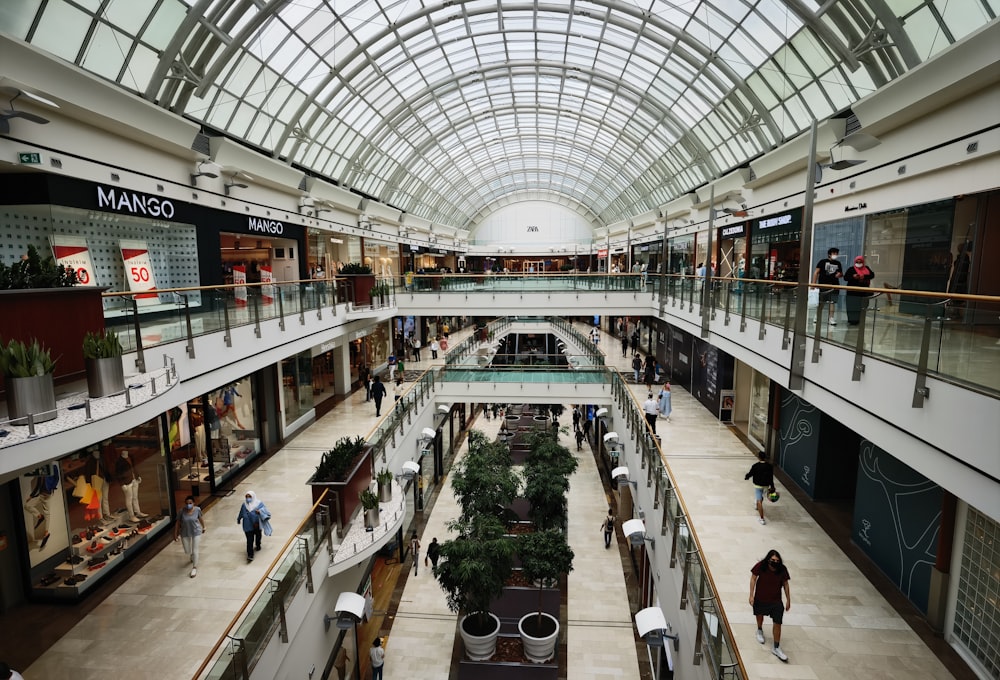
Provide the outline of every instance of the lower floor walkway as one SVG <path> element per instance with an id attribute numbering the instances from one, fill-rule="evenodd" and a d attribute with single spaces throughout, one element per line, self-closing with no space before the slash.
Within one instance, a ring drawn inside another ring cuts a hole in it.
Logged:
<path id="1" fill-rule="evenodd" d="M 752 488 L 743 478 L 755 457 L 742 441 L 683 390 L 674 389 L 671 422 L 658 421 L 665 456 L 687 505 L 750 678 L 971 678 L 960 662 L 952 674 L 884 595 L 836 545 L 785 487 L 780 501 L 766 508 L 768 524 L 760 525 L 751 506 Z M 22 672 L 28 680 L 71 676 L 76 680 L 189 680 L 251 592 L 309 507 L 311 497 L 305 483 L 321 455 L 339 436 L 365 434 L 376 422 L 373 404 L 364 402 L 364 392 L 356 392 L 251 472 L 230 497 L 218 499 L 206 514 L 207 527 L 197 577 L 192 578 L 180 544 L 172 544 L 155 554 Z M 605 550 L 599 527 L 609 502 L 591 455 L 585 453 L 571 482 L 569 539 L 577 557 L 568 581 L 567 677 L 575 680 L 637 679 L 641 677 L 622 561 L 616 550 Z M 421 562 L 415 576 L 407 560 L 408 574 L 392 619 L 387 618 L 386 679 L 447 680 L 457 618 L 447 610 L 443 593 Z M 790 660 L 785 665 L 770 653 L 771 625 L 765 625 L 766 645 L 757 644 L 748 598 L 749 568 L 771 548 L 780 550 L 791 573 L 792 609 L 786 614 L 782 645 Z M 246 490 L 253 489 L 273 513 L 275 532 L 256 561 L 246 563 L 244 535 L 236 523 L 237 508 Z M 447 540 L 446 522 L 458 515 L 447 477 L 431 510 L 420 522 L 420 540 L 425 547 L 433 537 Z M 621 357 L 618 342 L 602 333 L 600 348 L 608 350 L 608 363 L 626 372 L 629 359 Z M 423 361 L 407 363 L 408 373 L 435 364 L 424 351 Z M 499 423 L 480 420 L 475 425 L 490 434 Z M 632 388 L 640 404 L 645 398 L 644 386 Z M 682 641 L 682 653 L 692 654 L 693 640 Z M 666 611 L 667 620 L 692 614 Z M 469 396 L 476 401 L 490 398 L 484 394 Z M 456 345 L 468 331 L 452 337 Z"/>

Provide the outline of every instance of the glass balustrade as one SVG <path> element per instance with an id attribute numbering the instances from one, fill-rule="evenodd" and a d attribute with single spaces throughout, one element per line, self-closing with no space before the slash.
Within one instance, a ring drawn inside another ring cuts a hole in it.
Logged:
<path id="1" fill-rule="evenodd" d="M 488 290 L 492 292 L 656 290 L 654 305 L 668 315 L 700 315 L 704 306 L 711 327 L 735 327 L 748 335 L 747 346 L 752 346 L 754 333 L 763 340 L 768 326 L 778 328 L 787 350 L 794 328 L 798 286 L 792 282 L 650 274 L 645 284 L 639 274 L 561 274 L 415 275 L 410 283 L 396 277 L 379 281 L 383 289 L 363 308 L 352 305 L 352 282 L 331 279 L 329 286 L 320 286 L 314 281 L 162 291 L 155 309 L 138 304 L 129 293 L 106 293 L 106 325 L 118 332 L 125 351 L 131 352 L 185 339 L 191 344 L 194 337 L 277 319 L 304 322 L 305 314 L 332 314 L 332 305 L 345 304 L 349 309 L 374 309 L 395 304 L 396 292 Z M 817 307 L 809 307 L 806 331 L 814 343 L 832 343 L 858 351 L 860 356 L 870 356 L 999 395 L 1000 389 L 1000 297 L 873 289 L 874 295 L 857 302 L 842 291 L 838 290 L 833 304 L 835 324 L 829 322 L 829 303 L 821 302 L 825 312 L 817 314 Z M 448 351 L 445 366 L 481 364 L 484 343 L 510 327 L 510 319 L 500 319 Z M 590 340 L 564 319 L 530 317 L 516 320 L 520 323 L 551 323 L 576 340 L 580 366 L 603 365 L 603 356 Z"/>

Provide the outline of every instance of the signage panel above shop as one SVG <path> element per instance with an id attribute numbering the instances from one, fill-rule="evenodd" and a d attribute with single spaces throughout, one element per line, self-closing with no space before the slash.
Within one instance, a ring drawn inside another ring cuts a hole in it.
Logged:
<path id="1" fill-rule="evenodd" d="M 724 239 L 732 239 L 746 236 L 746 223 L 740 223 L 742 224 L 733 225 L 720 228 L 720 237 Z"/>

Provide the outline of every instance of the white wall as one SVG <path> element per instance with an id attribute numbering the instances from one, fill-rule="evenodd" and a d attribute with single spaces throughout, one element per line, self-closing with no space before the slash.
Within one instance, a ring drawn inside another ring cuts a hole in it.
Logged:
<path id="1" fill-rule="evenodd" d="M 539 201 L 527 201 L 522 203 L 506 206 L 489 215 L 471 231 L 470 242 L 479 244 L 498 243 L 509 245 L 521 245 L 529 250 L 542 246 L 574 244 L 572 243 L 590 244 L 593 237 L 592 225 L 575 211 L 553 202 Z"/>

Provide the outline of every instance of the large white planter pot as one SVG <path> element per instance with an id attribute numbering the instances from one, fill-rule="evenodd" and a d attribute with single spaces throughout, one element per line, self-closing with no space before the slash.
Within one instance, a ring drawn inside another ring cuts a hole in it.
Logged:
<path id="1" fill-rule="evenodd" d="M 554 632 L 547 636 L 538 638 L 526 634 L 523 627 L 526 620 L 538 617 L 537 612 L 533 612 L 522 617 L 518 623 L 518 628 L 522 641 L 524 656 L 533 663 L 543 663 L 551 659 L 554 655 L 559 636 L 560 628 L 558 620 L 546 613 L 542 613 L 542 618 L 548 620 L 554 627 Z"/>
<path id="2" fill-rule="evenodd" d="M 6 381 L 8 412 L 12 425 L 26 425 L 28 421 L 27 416 L 34 413 L 34 423 L 46 422 L 57 417 L 53 378 L 51 374 L 19 378 L 7 376 Z"/>
<path id="3" fill-rule="evenodd" d="M 498 617 L 491 613 L 488 614 L 494 624 L 494 631 L 484 636 L 475 636 L 465 632 L 464 623 L 468 616 L 464 616 L 461 621 L 459 627 L 468 659 L 474 661 L 483 661 L 492 657 L 496 650 L 496 644 L 500 629 L 500 621 Z"/>

